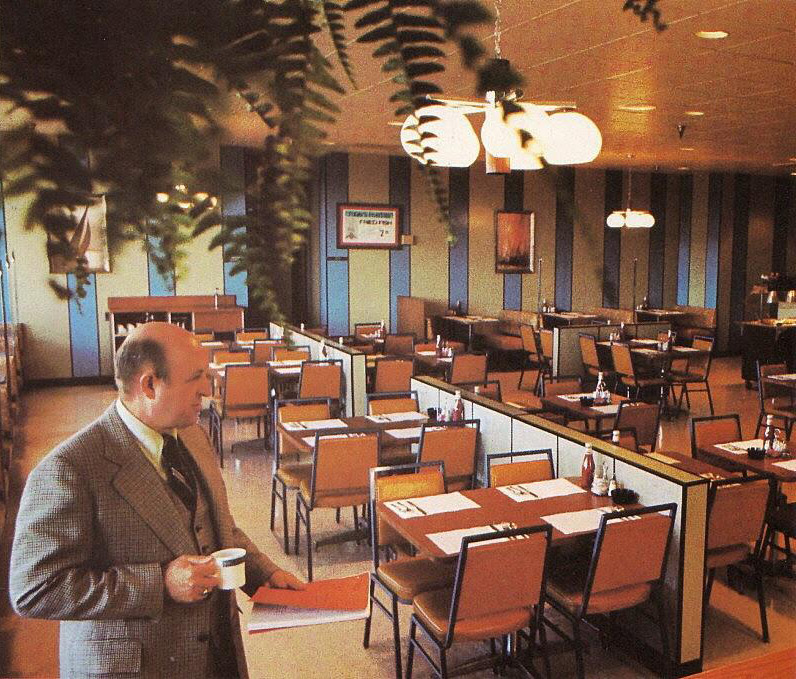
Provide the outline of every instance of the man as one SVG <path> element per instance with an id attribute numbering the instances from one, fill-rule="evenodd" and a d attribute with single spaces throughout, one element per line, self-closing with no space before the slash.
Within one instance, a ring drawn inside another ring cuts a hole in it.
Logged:
<path id="1" fill-rule="evenodd" d="M 236 526 L 230 514 L 224 486 L 209 441 L 197 422 L 203 396 L 210 392 L 206 356 L 185 330 L 165 323 L 149 323 L 134 330 L 117 353 L 116 372 L 119 399 L 97 420 L 51 451 L 29 476 L 20 506 L 11 557 L 10 593 L 13 606 L 20 615 L 61 620 L 60 667 L 62 677 L 106 676 L 143 677 L 207 677 L 246 676 L 246 669 L 234 595 L 217 589 L 219 575 L 210 553 L 224 547 L 246 548 L 246 592 L 251 593 L 260 585 L 299 589 L 305 586 L 291 574 L 277 568 Z"/>

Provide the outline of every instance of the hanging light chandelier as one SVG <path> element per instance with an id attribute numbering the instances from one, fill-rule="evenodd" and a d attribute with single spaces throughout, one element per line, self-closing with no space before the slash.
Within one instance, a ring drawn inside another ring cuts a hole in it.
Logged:
<path id="1" fill-rule="evenodd" d="M 606 225 L 611 228 L 650 228 L 654 226 L 655 222 L 654 214 L 647 210 L 637 210 L 631 209 L 632 168 L 628 168 L 627 195 L 625 209 L 612 211 L 606 218 Z"/>
<path id="2" fill-rule="evenodd" d="M 467 116 L 473 114 L 484 114 L 480 138 L 487 156 L 487 168 L 495 167 L 497 172 L 541 169 L 545 164 L 564 165 L 587 163 L 595 159 L 601 150 L 602 136 L 594 121 L 574 110 L 574 102 L 535 104 L 517 101 L 523 92 L 498 93 L 489 91 L 484 102 L 429 98 L 429 104 L 409 115 L 402 125 L 400 139 L 405 152 L 421 163 L 447 167 L 468 167 L 478 158 L 481 144 Z M 500 0 L 495 1 L 495 63 L 508 69 L 509 62 L 501 57 L 500 41 L 501 31 Z"/>

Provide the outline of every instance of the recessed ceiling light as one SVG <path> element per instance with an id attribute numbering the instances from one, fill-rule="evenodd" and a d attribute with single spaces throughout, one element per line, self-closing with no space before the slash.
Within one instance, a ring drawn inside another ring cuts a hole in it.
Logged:
<path id="1" fill-rule="evenodd" d="M 680 147 L 680 150 L 683 151 L 690 152 L 695 150 L 695 148 L 693 147 Z"/>
<path id="2" fill-rule="evenodd" d="M 685 111 L 685 115 L 693 117 L 700 117 L 705 115 L 704 111 L 694 110 L 688 110 L 690 111 Z"/>
<path id="3" fill-rule="evenodd" d="M 646 104 L 639 104 L 635 105 L 622 105 L 618 106 L 619 110 L 630 112 L 647 112 L 652 111 L 656 109 L 656 105 Z"/>
<path id="4" fill-rule="evenodd" d="M 717 30 L 715 31 L 697 31 L 695 34 L 697 37 L 708 40 L 717 40 L 726 38 L 729 35 L 727 31 Z"/>

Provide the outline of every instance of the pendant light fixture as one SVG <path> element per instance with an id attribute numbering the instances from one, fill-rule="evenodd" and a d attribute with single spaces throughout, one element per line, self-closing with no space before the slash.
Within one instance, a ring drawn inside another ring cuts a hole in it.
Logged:
<path id="1" fill-rule="evenodd" d="M 655 219 L 651 212 L 647 210 L 637 210 L 631 209 L 632 171 L 632 167 L 628 167 L 627 195 L 625 209 L 621 210 L 616 210 L 609 214 L 606 220 L 606 225 L 610 228 L 651 228 L 655 223 Z"/>

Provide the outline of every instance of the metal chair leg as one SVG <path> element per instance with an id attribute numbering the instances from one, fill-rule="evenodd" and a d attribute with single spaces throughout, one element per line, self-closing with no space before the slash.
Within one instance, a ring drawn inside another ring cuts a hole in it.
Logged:
<path id="1" fill-rule="evenodd" d="M 414 645 L 416 642 L 416 629 L 417 625 L 413 617 L 410 622 L 409 640 L 405 679 L 411 679 L 413 666 L 414 652 Z"/>

